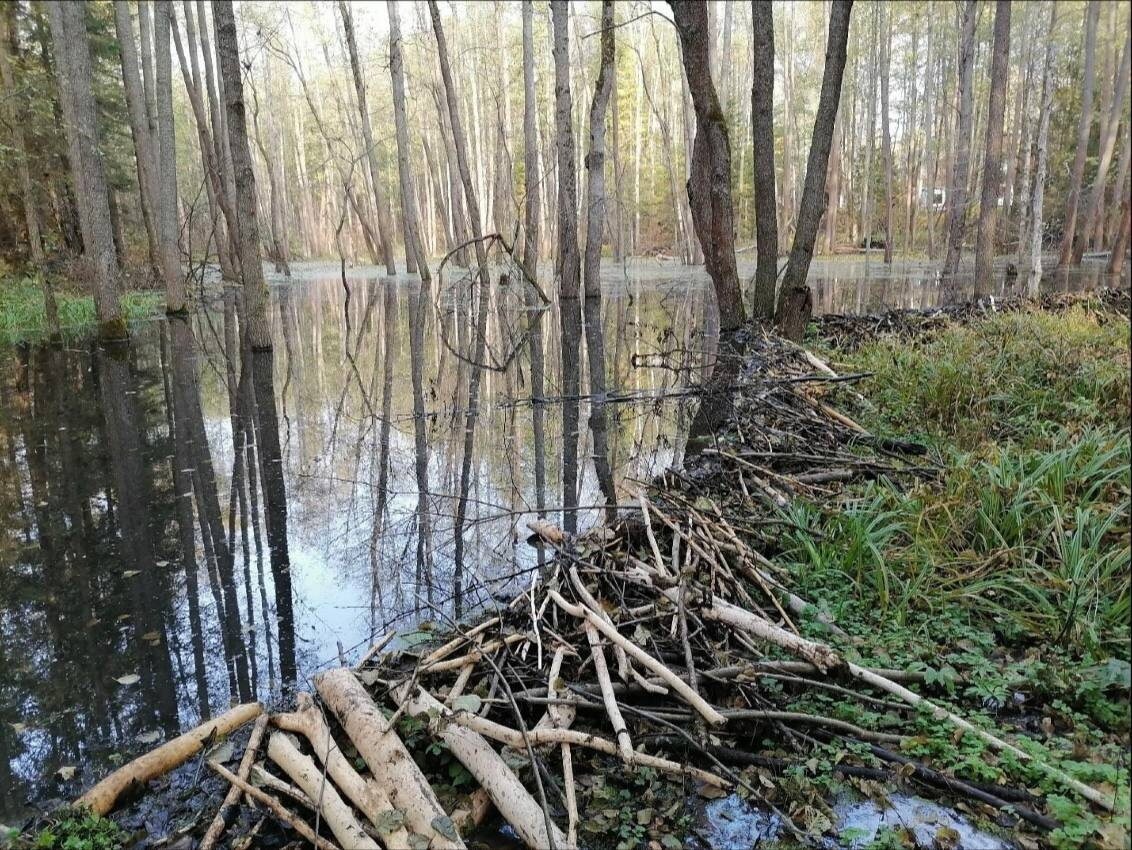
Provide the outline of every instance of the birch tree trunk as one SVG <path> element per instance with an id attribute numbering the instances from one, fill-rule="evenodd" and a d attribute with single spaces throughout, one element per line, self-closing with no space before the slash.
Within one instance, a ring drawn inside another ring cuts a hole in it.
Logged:
<path id="1" fill-rule="evenodd" d="M 1083 74 L 1083 89 L 1073 165 L 1071 173 L 1065 220 L 1059 251 L 1058 267 L 1063 267 L 1071 264 L 1078 217 L 1078 210 L 1092 124 L 1095 80 L 1095 61 L 1097 32 L 1101 3 L 1097 0 L 1090 0 L 1086 13 L 1085 42 L 1085 62 Z"/>
<path id="2" fill-rule="evenodd" d="M 774 66 L 774 37 L 772 4 L 766 0 L 752 0 L 753 51 L 752 92 L 753 185 L 757 259 L 752 301 L 754 317 L 770 321 L 774 314 L 777 277 L 778 239 L 775 178 L 773 114 Z"/>
<path id="3" fill-rule="evenodd" d="M 1011 0 L 997 0 L 996 7 L 990 77 L 990 90 L 986 131 L 982 189 L 977 230 L 974 296 L 978 298 L 988 294 L 992 276 L 998 205 L 1002 184 L 1003 125 L 1005 110 L 1005 100 L 1009 76 L 1009 51 L 1011 8 Z"/>
<path id="4" fill-rule="evenodd" d="M 268 293 L 262 268 L 256 199 L 256 187 L 249 146 L 238 41 L 231 0 L 212 0 L 220 75 L 224 91 L 230 149 L 236 191 L 235 200 L 239 223 L 239 262 L 244 292 L 247 325 L 244 331 L 253 351 L 267 351 L 273 347 L 267 313 Z"/>
<path id="5" fill-rule="evenodd" d="M 396 267 L 392 247 L 392 228 L 387 204 L 381 193 L 376 148 L 370 123 L 365 85 L 360 68 L 351 14 L 345 0 L 339 0 L 338 7 L 341 15 L 351 68 L 364 143 L 366 147 L 366 160 L 371 181 L 376 214 L 378 238 L 386 270 L 389 275 L 396 275 Z"/>
<path id="6" fill-rule="evenodd" d="M 885 12 L 887 19 L 884 47 L 884 58 L 880 76 L 881 90 L 882 139 L 885 161 L 885 231 L 884 264 L 891 266 L 893 257 L 893 230 L 892 226 L 893 204 L 893 148 L 889 107 L 889 93 L 891 69 L 892 19 L 895 6 L 888 5 Z"/>
<path id="7" fill-rule="evenodd" d="M 118 296 L 119 268 L 115 252 L 107 183 L 103 164 L 94 95 L 92 90 L 93 74 L 85 19 L 86 9 L 82 4 L 49 0 L 48 7 L 53 48 L 72 177 L 83 239 L 84 255 L 90 263 L 94 286 L 94 298 L 100 336 L 106 340 L 127 339 L 128 333 Z"/>
<path id="8" fill-rule="evenodd" d="M 1046 35 L 1046 50 L 1043 71 L 1042 96 L 1038 124 L 1034 173 L 1034 186 L 1030 201 L 1030 228 L 1026 286 L 1028 294 L 1037 294 L 1042 272 L 1043 212 L 1044 194 L 1048 165 L 1048 145 L 1050 118 L 1054 92 L 1054 32 L 1057 14 L 1057 4 L 1051 2 L 1049 24 Z"/>
<path id="9" fill-rule="evenodd" d="M 785 272 L 775 318 L 776 326 L 783 335 L 796 341 L 801 339 L 812 312 L 812 295 L 806 282 L 824 203 L 824 188 L 828 161 L 839 104 L 845 64 L 852 0 L 834 0 L 831 10 L 822 84 L 808 159 L 806 176 L 793 245 Z"/>
<path id="10" fill-rule="evenodd" d="M 965 228 L 973 111 L 973 70 L 975 54 L 975 31 L 977 15 L 977 0 L 964 0 L 958 48 L 958 120 L 955 136 L 955 159 L 952 171 L 948 199 L 949 213 L 947 249 L 942 273 L 946 278 L 955 275 L 960 264 Z"/>

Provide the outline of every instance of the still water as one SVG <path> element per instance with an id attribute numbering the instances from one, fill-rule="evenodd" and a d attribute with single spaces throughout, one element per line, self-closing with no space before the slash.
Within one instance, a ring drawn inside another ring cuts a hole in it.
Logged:
<path id="1" fill-rule="evenodd" d="M 680 460 L 693 404 L 683 389 L 699 380 L 718 325 L 706 275 L 676 265 L 634 262 L 604 268 L 601 322 L 561 325 L 557 303 L 540 314 L 515 285 L 491 286 L 481 358 L 463 280 L 445 280 L 424 293 L 413 279 L 379 277 L 375 269 L 348 269 L 345 286 L 336 265 L 297 266 L 292 281 L 273 280 L 270 313 L 274 352 L 241 350 L 238 291 L 219 292 L 188 320 L 153 321 L 136 327 L 129 346 L 107 351 L 90 342 L 0 347 L 0 822 L 13 822 L 28 811 L 28 799 L 69 798 L 121 760 L 243 699 L 272 699 L 343 656 L 351 661 L 390 627 L 407 632 L 491 604 L 537 574 L 539 553 L 526 544 L 526 523 L 543 509 L 550 521 L 584 527 L 600 520 L 608 498 L 630 501 L 638 483 Z M 940 288 L 933 267 L 909 263 L 890 269 L 858 259 L 814 263 L 815 312 L 869 312 L 888 307 L 927 307 L 965 294 Z M 1042 284 L 1053 289 L 1082 289 L 1107 283 L 1096 267 Z M 586 352 L 600 339 L 604 352 L 605 388 L 593 383 Z M 561 363 L 581 376 L 579 391 L 565 394 Z M 468 402 L 478 372 L 479 404 Z M 577 481 L 576 499 L 562 482 Z"/>

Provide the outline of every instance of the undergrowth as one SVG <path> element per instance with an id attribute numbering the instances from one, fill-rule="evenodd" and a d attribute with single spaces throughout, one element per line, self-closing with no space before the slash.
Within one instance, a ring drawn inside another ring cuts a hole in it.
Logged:
<path id="1" fill-rule="evenodd" d="M 1079 799 L 1066 797 L 1028 766 L 924 715 L 904 752 L 971 781 L 999 782 L 1048 791 L 1045 809 L 1063 825 L 1046 839 L 1053 847 L 1109 846 L 1127 830 L 1130 657 L 1130 552 L 1129 325 L 1126 319 L 1075 309 L 1057 314 L 1023 312 L 990 317 L 909 340 L 880 338 L 851 353 L 823 351 L 843 372 L 872 372 L 859 388 L 868 399 L 853 414 L 874 432 L 926 441 L 939 474 L 914 482 L 878 481 L 850 488 L 831 504 L 796 503 L 786 510 L 791 530 L 781 537 L 778 563 L 786 565 L 799 592 L 834 616 L 847 636 L 830 638 L 813 618 L 807 628 L 862 663 L 924 671 L 924 688 L 988 727 L 1008 728 L 1019 745 L 1037 751 L 1083 781 L 1123 791 L 1124 813 L 1106 822 Z M 878 729 L 896 728 L 898 720 L 877 709 L 824 693 L 801 696 L 797 706 Z"/>
<path id="2" fill-rule="evenodd" d="M 38 282 L 29 278 L 0 279 L 0 340 L 8 344 L 40 339 L 48 334 L 42 287 Z M 56 290 L 56 297 L 59 311 L 60 331 L 65 336 L 78 335 L 92 330 L 97 323 L 93 297 L 85 294 Z M 121 292 L 120 299 L 127 323 L 159 314 L 162 304 L 160 293 L 145 291 Z"/>

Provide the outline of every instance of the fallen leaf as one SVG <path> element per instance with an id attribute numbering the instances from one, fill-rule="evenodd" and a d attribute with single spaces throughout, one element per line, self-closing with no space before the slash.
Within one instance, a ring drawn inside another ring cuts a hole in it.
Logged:
<path id="1" fill-rule="evenodd" d="M 458 711 L 463 711 L 470 714 L 478 713 L 482 705 L 482 699 L 474 694 L 464 694 L 457 698 L 453 703 L 453 710 Z"/>
<path id="2" fill-rule="evenodd" d="M 437 816 L 431 822 L 431 826 L 439 833 L 446 838 L 452 841 L 459 841 L 459 836 L 451 818 L 447 816 Z"/>
<path id="3" fill-rule="evenodd" d="M 13 722 L 9 724 L 13 729 L 17 735 L 22 733 L 27 729 L 27 725 L 23 723 L 19 722 Z"/>
<path id="4" fill-rule="evenodd" d="M 146 633 L 141 636 L 141 640 L 151 643 L 155 645 L 160 643 L 160 638 L 161 636 L 159 631 L 154 630 Z"/>
<path id="5" fill-rule="evenodd" d="M 150 730 L 137 736 L 137 741 L 142 744 L 151 744 L 156 742 L 161 739 L 162 735 L 159 730 Z"/>
<path id="6" fill-rule="evenodd" d="M 123 578 L 131 578 L 135 576 L 140 575 L 141 571 L 139 570 L 127 570 L 122 573 Z"/>
<path id="7" fill-rule="evenodd" d="M 75 766 L 64 766 L 56 769 L 56 775 L 63 781 L 69 781 L 73 779 L 76 773 L 77 769 Z"/>
<path id="8" fill-rule="evenodd" d="M 138 683 L 140 680 L 140 676 L 136 674 L 128 674 L 116 678 L 115 681 L 122 685 L 129 686 Z"/>

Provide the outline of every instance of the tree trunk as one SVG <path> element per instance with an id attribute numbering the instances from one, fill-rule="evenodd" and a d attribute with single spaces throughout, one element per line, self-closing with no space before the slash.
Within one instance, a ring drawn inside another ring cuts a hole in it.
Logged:
<path id="1" fill-rule="evenodd" d="M 568 531 L 576 530 L 578 425 L 579 364 L 576 346 L 571 342 L 579 337 L 579 286 L 580 270 L 577 230 L 575 158 L 568 39 L 567 3 L 562 0 L 551 0 L 555 78 L 555 111 L 558 200 L 557 204 L 558 244 L 557 270 L 559 279 L 559 305 L 562 339 L 562 394 L 567 401 L 563 407 L 562 486 L 563 527 Z"/>
<path id="2" fill-rule="evenodd" d="M 692 166 L 687 188 L 694 227 L 704 254 L 704 263 L 713 283 L 720 316 L 720 330 L 725 333 L 737 329 L 745 319 L 735 260 L 733 211 L 731 193 L 731 155 L 727 125 L 710 74 L 710 35 L 707 24 L 707 12 L 705 4 L 677 2 L 672 5 L 673 16 L 680 39 L 682 58 L 696 118 L 696 134 L 692 154 Z"/>
<path id="3" fill-rule="evenodd" d="M 268 292 L 262 269 L 256 199 L 256 187 L 248 139 L 239 50 L 231 0 L 213 0 L 213 13 L 216 31 L 216 42 L 225 101 L 230 150 L 236 190 L 236 205 L 239 221 L 239 262 L 245 296 L 246 324 L 245 332 L 253 350 L 265 351 L 273 348 L 267 312 Z"/>
<path id="4" fill-rule="evenodd" d="M 460 178 L 463 185 L 470 227 L 474 241 L 478 268 L 478 303 L 475 328 L 474 355 L 468 390 L 468 401 L 461 463 L 460 492 L 454 524 L 454 611 L 457 618 L 463 614 L 463 535 L 474 446 L 474 438 L 484 355 L 486 343 L 486 331 L 489 302 L 490 273 L 485 245 L 482 237 L 480 212 L 467 154 L 467 144 L 458 106 L 458 97 L 451 74 L 445 37 L 436 0 L 429 0 L 429 8 L 436 40 Z"/>
<path id="5" fill-rule="evenodd" d="M 1085 45 L 1085 64 L 1083 72 L 1083 89 L 1073 165 L 1071 173 L 1065 220 L 1059 252 L 1058 267 L 1070 266 L 1073 256 L 1073 248 L 1077 225 L 1081 190 L 1093 117 L 1093 102 L 1095 82 L 1095 59 L 1098 23 L 1101 4 L 1098 0 L 1090 0 L 1086 12 Z"/>
<path id="6" fill-rule="evenodd" d="M 1107 178 L 1119 132 L 1125 97 L 1128 91 L 1132 43 L 1132 33 L 1126 32 L 1122 57 L 1114 88 L 1110 111 L 1100 143 L 1099 161 L 1080 229 L 1076 234 L 1073 251 L 1073 264 L 1079 264 L 1088 243 L 1095 229 L 1104 199 Z"/>
<path id="7" fill-rule="evenodd" d="M 587 183 L 586 201 L 587 229 L 584 265 L 584 319 L 591 397 L 590 427 L 593 437 L 594 463 L 599 485 L 607 504 L 607 518 L 612 522 L 615 518 L 617 496 L 609 461 L 608 432 L 605 403 L 606 384 L 602 318 L 602 302 L 600 272 L 602 241 L 606 220 L 605 165 L 605 121 L 615 68 L 614 7 L 612 0 L 602 0 L 600 64 L 589 114 L 589 151 L 586 157 Z"/>
<path id="8" fill-rule="evenodd" d="M 998 206 L 1002 183 L 1003 126 L 1006 94 L 1009 76 L 1009 51 L 1011 8 L 1011 0 L 997 0 L 996 7 L 990 77 L 990 89 L 986 130 L 982 189 L 977 230 L 974 294 L 976 298 L 988 295 L 992 276 Z"/>
<path id="9" fill-rule="evenodd" d="M 398 156 L 398 166 L 404 239 L 407 258 L 417 269 L 423 284 L 427 285 L 431 278 L 428 263 L 421 236 L 417 205 L 412 181 L 410 155 L 411 151 L 405 109 L 405 87 L 399 18 L 395 0 L 388 0 L 387 5 L 390 27 L 389 43 L 395 128 Z"/>
<path id="10" fill-rule="evenodd" d="M 977 0 L 965 0 L 963 10 L 958 49 L 958 94 L 959 108 L 955 147 L 955 159 L 951 177 L 948 201 L 949 210 L 948 245 L 942 273 L 947 278 L 957 273 L 962 251 L 965 229 L 973 112 L 973 70 L 975 55 L 975 33 L 977 14 Z"/>
<path id="11" fill-rule="evenodd" d="M 880 75 L 881 92 L 882 138 L 885 161 L 885 231 L 884 264 L 891 266 L 893 258 L 893 230 L 892 226 L 893 204 L 893 148 L 889 112 L 889 90 L 891 70 L 892 18 L 896 6 L 890 5 L 886 9 L 887 24 L 884 46 L 884 60 Z"/>
<path id="12" fill-rule="evenodd" d="M 757 259 L 752 301 L 754 318 L 773 320 L 777 279 L 778 240 L 775 180 L 773 110 L 774 68 L 774 37 L 772 4 L 766 0 L 752 0 L 753 50 L 752 115 L 754 216 L 755 220 Z"/>
<path id="13" fill-rule="evenodd" d="M 1051 2 L 1049 24 L 1046 36 L 1046 51 L 1043 69 L 1042 98 L 1040 108 L 1036 145 L 1036 162 L 1034 170 L 1034 186 L 1030 200 L 1031 208 L 1029 217 L 1030 223 L 1027 274 L 1027 292 L 1032 295 L 1037 293 L 1042 273 L 1043 209 L 1045 184 L 1048 167 L 1048 138 L 1054 91 L 1054 31 L 1057 13 L 1057 4 Z"/>
<path id="14" fill-rule="evenodd" d="M 156 191 L 157 230 L 160 242 L 159 256 L 166 290 L 166 307 L 168 313 L 183 313 L 186 308 L 185 282 L 181 266 L 177 209 L 177 189 L 172 91 L 172 76 L 170 36 L 174 23 L 172 3 L 168 1 L 156 4 L 154 23 L 156 109 L 158 121 Z"/>
<path id="15" fill-rule="evenodd" d="M 90 52 L 85 20 L 86 7 L 81 4 L 51 0 L 48 5 L 56 69 L 73 181 L 83 239 L 84 255 L 92 266 L 95 304 L 100 336 L 107 340 L 126 339 L 128 333 L 118 296 L 119 268 L 115 252 L 107 183 L 100 148 L 100 137 L 94 97 L 92 89 L 93 77 Z"/>
<path id="16" fill-rule="evenodd" d="M 788 338 L 797 341 L 801 339 L 812 312 L 812 297 L 806 281 L 824 203 L 824 185 L 843 79 L 852 0 L 834 0 L 831 12 L 822 84 L 807 165 L 807 170 L 794 241 L 785 273 L 775 319 L 779 332 Z"/>
<path id="17" fill-rule="evenodd" d="M 390 222 L 387 204 L 381 193 L 376 149 L 369 117 L 365 85 L 360 68 L 351 14 L 348 8 L 346 0 L 339 0 L 338 6 L 342 19 L 356 95 L 363 138 L 366 149 L 366 160 L 371 180 L 377 220 L 378 236 L 386 270 L 389 275 L 396 275 L 396 267 L 392 246 L 392 227 Z"/>

